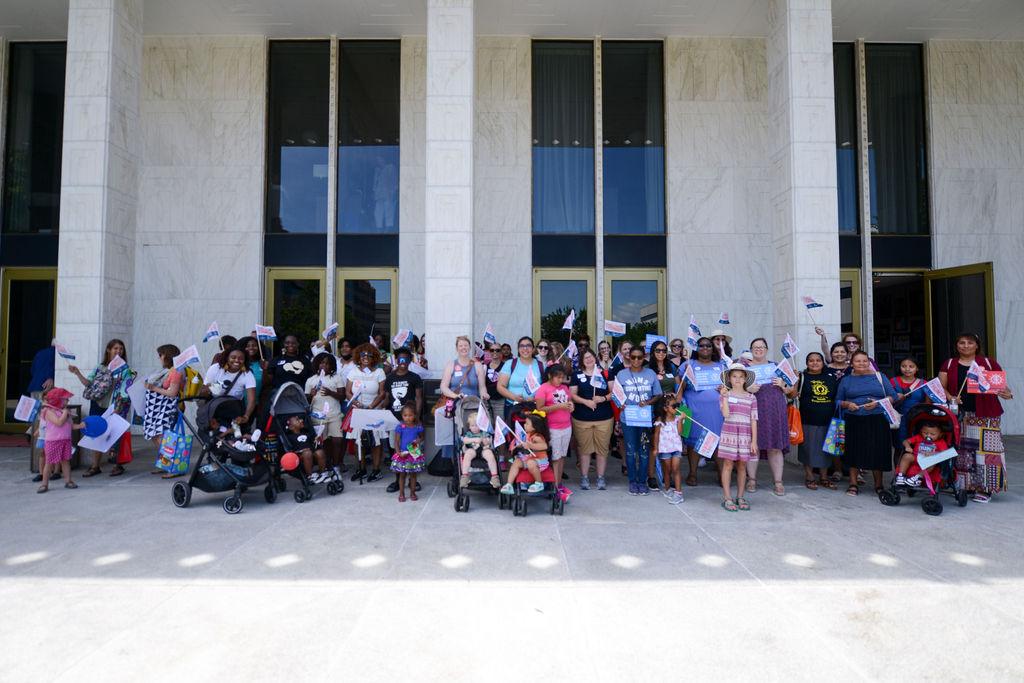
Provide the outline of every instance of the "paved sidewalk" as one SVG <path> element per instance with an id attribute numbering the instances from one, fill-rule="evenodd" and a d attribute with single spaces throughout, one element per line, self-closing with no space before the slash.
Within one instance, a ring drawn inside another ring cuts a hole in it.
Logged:
<path id="1" fill-rule="evenodd" d="M 536 504 L 525 519 L 497 509 L 494 498 L 474 494 L 469 514 L 455 514 L 442 482 L 426 476 L 420 502 L 399 503 L 379 482 L 296 505 L 289 493 L 269 506 L 258 489 L 249 493 L 242 514 L 228 517 L 221 508 L 222 495 L 195 493 L 189 509 L 173 508 L 168 483 L 146 473 L 148 459 L 140 458 L 123 478 L 78 479 L 81 488 L 37 495 L 27 473 L 25 448 L 0 448 L 0 681 L 296 680 L 369 681 L 394 679 L 461 681 L 530 679 L 612 681 L 657 677 L 669 680 L 878 680 L 882 679 L 1021 680 L 1024 676 L 1019 634 L 1024 632 L 1024 490 L 1014 477 L 1024 463 L 1024 439 L 1009 439 L 1011 490 L 988 504 L 958 508 L 950 498 L 941 517 L 926 517 L 916 502 L 886 509 L 869 493 L 854 499 L 839 492 L 806 490 L 797 467 L 787 466 L 787 496 L 772 495 L 766 466 L 750 512 L 724 512 L 709 469 L 678 508 L 659 495 L 631 498 L 616 469 L 609 491 L 577 492 L 563 517 L 552 517 Z"/>

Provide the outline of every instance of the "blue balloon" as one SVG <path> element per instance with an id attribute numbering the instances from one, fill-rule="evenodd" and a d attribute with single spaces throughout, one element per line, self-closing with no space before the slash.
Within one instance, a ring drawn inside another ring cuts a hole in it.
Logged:
<path id="1" fill-rule="evenodd" d="M 89 416 L 84 419 L 84 427 L 83 431 L 84 435 L 91 438 L 95 438 L 100 436 L 106 432 L 108 428 L 107 420 L 101 416 Z"/>

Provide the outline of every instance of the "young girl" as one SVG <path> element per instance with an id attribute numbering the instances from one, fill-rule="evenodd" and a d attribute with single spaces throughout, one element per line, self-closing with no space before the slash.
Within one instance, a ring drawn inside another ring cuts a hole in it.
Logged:
<path id="1" fill-rule="evenodd" d="M 509 470 L 507 483 L 500 489 L 501 493 L 511 495 L 515 493 L 514 481 L 524 466 L 534 478 L 534 483 L 530 484 L 527 493 L 538 493 L 544 490 L 544 485 L 542 479 L 542 472 L 548 468 L 548 444 L 550 436 L 545 418 L 535 413 L 528 414 L 524 423 L 524 428 L 528 436 L 526 444 L 517 447 L 515 453 L 516 457 Z"/>
<path id="2" fill-rule="evenodd" d="M 416 492 L 417 474 L 423 470 L 425 461 L 421 448 L 424 433 L 424 429 L 418 420 L 415 404 L 407 403 L 402 408 L 402 423 L 395 428 L 398 439 L 398 452 L 391 457 L 391 470 L 399 476 L 399 502 L 406 502 L 405 490 L 407 479 L 409 486 L 411 500 L 417 501 L 418 497 Z"/>
<path id="3" fill-rule="evenodd" d="M 898 396 L 893 402 L 898 412 L 905 417 L 915 405 L 924 402 L 927 398 L 925 392 L 919 389 L 924 383 L 918 376 L 919 367 L 915 358 L 909 356 L 902 359 L 899 364 L 900 375 L 889 379 Z M 893 437 L 897 440 L 894 445 L 902 450 L 902 444 L 909 436 L 907 431 L 906 420 L 901 420 L 900 427 Z"/>
<path id="4" fill-rule="evenodd" d="M 468 425 L 468 430 L 462 437 L 463 448 L 461 468 L 460 487 L 466 487 L 470 484 L 469 469 L 472 461 L 478 450 L 486 462 L 489 470 L 491 486 L 496 489 L 500 486 L 497 463 L 492 446 L 491 436 L 486 432 L 481 432 L 476 425 L 478 411 L 473 411 L 467 415 Z"/>
<path id="5" fill-rule="evenodd" d="M 40 417 L 45 436 L 45 466 L 41 468 L 42 480 L 36 493 L 47 493 L 51 469 L 50 465 L 59 464 L 65 483 L 65 488 L 72 489 L 78 488 L 77 484 L 71 480 L 70 467 L 70 460 L 72 452 L 71 435 L 72 429 L 81 429 L 83 424 L 73 424 L 70 420 L 70 415 L 66 405 L 72 394 L 61 387 L 52 387 L 43 394 L 43 406 Z"/>
<path id="6" fill-rule="evenodd" d="M 723 385 L 719 388 L 721 412 L 724 418 L 718 452 L 721 463 L 721 482 L 724 498 L 721 505 L 726 511 L 750 510 L 749 503 L 742 496 L 745 489 L 746 471 L 745 463 L 752 458 L 758 457 L 757 428 L 758 415 L 756 397 L 747 391 L 755 380 L 754 372 L 735 362 L 721 375 Z M 737 461 L 741 463 L 737 468 L 737 499 L 733 500 L 731 494 L 731 481 L 732 471 Z"/>
<path id="7" fill-rule="evenodd" d="M 682 440 L 681 436 L 683 425 L 679 415 L 675 413 L 677 398 L 675 394 L 663 394 L 654 405 L 655 420 L 654 424 L 653 441 L 657 458 L 663 465 L 664 494 L 671 504 L 677 505 L 684 501 L 681 484 Z M 670 481 L 674 487 L 670 489 Z"/>
<path id="8" fill-rule="evenodd" d="M 546 413 L 548 427 L 550 431 L 550 458 L 558 489 L 561 494 L 565 488 L 561 484 L 564 466 L 572 435 L 571 415 L 573 408 L 569 387 L 565 383 L 565 368 L 559 364 L 552 364 L 546 371 L 547 381 L 539 387 L 534 396 L 538 409 Z"/>

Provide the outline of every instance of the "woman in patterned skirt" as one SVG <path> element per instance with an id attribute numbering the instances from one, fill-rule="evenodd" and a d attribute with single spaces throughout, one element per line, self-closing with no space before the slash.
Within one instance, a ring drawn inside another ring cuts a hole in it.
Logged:
<path id="1" fill-rule="evenodd" d="M 796 387 L 789 387 L 775 374 L 776 364 L 767 358 L 768 344 L 764 338 L 756 338 L 751 342 L 750 351 L 753 359 L 745 364 L 755 373 L 756 379 L 749 391 L 757 397 L 758 411 L 757 429 L 760 458 L 767 458 L 773 477 L 774 486 L 773 491 L 777 496 L 786 495 L 782 480 L 784 460 L 784 454 L 790 450 L 787 405 L 787 399 L 796 395 Z M 758 458 L 753 458 L 747 464 L 747 474 L 746 491 L 751 492 L 756 491 L 756 477 Z"/>
<path id="2" fill-rule="evenodd" d="M 956 356 L 949 359 L 940 367 L 939 378 L 946 391 L 953 408 L 957 411 L 961 425 L 961 436 L 955 468 L 965 487 L 975 493 L 973 500 L 980 503 L 987 503 L 993 493 L 1006 489 L 1004 450 L 1001 431 L 1001 417 L 1003 410 L 999 399 L 1012 400 L 1013 394 L 1007 386 L 995 394 L 971 393 L 967 385 L 967 372 L 975 362 L 985 371 L 1000 371 L 1002 367 L 993 359 L 981 355 L 981 341 L 978 334 L 967 332 L 958 336 L 956 343 Z"/>

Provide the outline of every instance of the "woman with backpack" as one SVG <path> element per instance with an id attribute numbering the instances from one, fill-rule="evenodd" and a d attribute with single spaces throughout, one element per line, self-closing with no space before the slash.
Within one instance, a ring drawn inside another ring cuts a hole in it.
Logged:
<path id="1" fill-rule="evenodd" d="M 510 423 L 512 411 L 518 404 L 531 401 L 534 394 L 544 380 L 544 366 L 542 362 L 534 357 L 534 344 L 532 338 L 528 336 L 522 336 L 518 342 L 518 356 L 504 363 L 499 374 L 498 385 L 498 392 L 505 398 L 504 419 L 506 423 Z"/>
<path id="2" fill-rule="evenodd" d="M 113 411 L 126 420 L 130 417 L 131 403 L 126 390 L 137 375 L 127 364 L 126 344 L 121 340 L 116 338 L 110 340 L 106 346 L 103 361 L 95 367 L 91 373 L 84 375 L 76 365 L 69 365 L 69 371 L 77 377 L 84 387 L 83 398 L 90 401 L 89 416 L 102 416 L 113 403 Z M 92 452 L 92 466 L 81 476 L 91 477 L 101 473 L 100 464 L 105 453 Z M 118 462 L 108 476 L 120 476 L 125 472 L 124 463 Z M 125 434 L 124 439 L 130 440 L 130 434 Z"/>
<path id="3" fill-rule="evenodd" d="M 156 348 L 162 369 L 145 380 L 145 410 L 143 430 L 145 439 L 153 441 L 159 450 L 164 431 L 174 426 L 177 422 L 179 393 L 182 382 L 182 373 L 173 367 L 173 358 L 181 353 L 176 345 L 166 344 Z M 179 475 L 156 470 L 152 474 L 162 474 L 164 478 L 172 478 Z"/>

